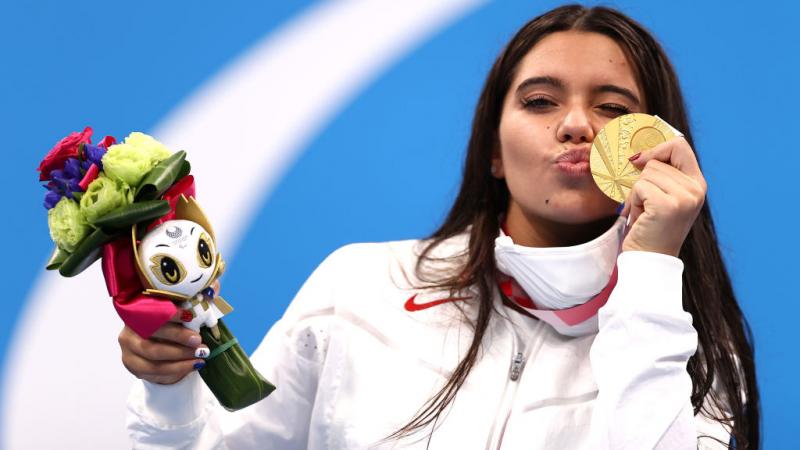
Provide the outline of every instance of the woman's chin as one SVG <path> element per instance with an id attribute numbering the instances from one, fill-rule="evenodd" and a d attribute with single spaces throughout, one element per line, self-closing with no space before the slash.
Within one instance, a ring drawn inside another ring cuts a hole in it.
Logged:
<path id="1" fill-rule="evenodd" d="M 602 196 L 590 195 L 565 195 L 550 199 L 545 204 L 543 208 L 536 208 L 542 210 L 540 215 L 546 217 L 550 220 L 555 222 L 574 225 L 590 223 L 617 215 L 617 211 L 619 204 L 599 193 Z"/>
<path id="2" fill-rule="evenodd" d="M 547 217 L 550 221 L 568 225 L 578 225 L 595 223 L 599 221 L 615 219 L 616 216 L 614 211 L 608 211 L 593 213 L 589 213 L 585 211 L 565 211 L 558 214 L 554 214 Z"/>

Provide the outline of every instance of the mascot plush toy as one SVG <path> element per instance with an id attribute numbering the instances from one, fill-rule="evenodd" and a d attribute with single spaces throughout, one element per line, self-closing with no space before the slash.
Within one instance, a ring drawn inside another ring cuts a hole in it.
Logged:
<path id="1" fill-rule="evenodd" d="M 194 199 L 181 195 L 177 204 L 176 219 L 163 222 L 147 232 L 146 236 L 139 242 L 136 238 L 136 226 L 132 228 L 137 267 L 143 283 L 146 287 L 145 294 L 162 296 L 175 301 L 184 312 L 185 326 L 199 332 L 203 326 L 209 328 L 215 337 L 219 338 L 218 319 L 233 310 L 231 306 L 220 297 L 214 298 L 213 290 L 209 286 L 224 272 L 224 263 L 220 255 L 216 250 L 214 234 L 210 225 Z"/>
<path id="2" fill-rule="evenodd" d="M 132 227 L 131 246 L 138 274 L 143 287 L 143 296 L 168 299 L 181 311 L 181 318 L 184 326 L 200 332 L 204 344 L 208 345 L 210 353 L 206 358 L 207 365 L 198 371 L 222 406 L 229 410 L 237 410 L 260 400 L 276 389 L 253 368 L 246 354 L 220 318 L 234 309 L 221 297 L 216 295 L 211 285 L 224 271 L 226 265 L 217 249 L 213 228 L 194 198 L 181 194 L 176 198 L 173 218 L 150 226 L 141 236 L 137 224 Z"/>

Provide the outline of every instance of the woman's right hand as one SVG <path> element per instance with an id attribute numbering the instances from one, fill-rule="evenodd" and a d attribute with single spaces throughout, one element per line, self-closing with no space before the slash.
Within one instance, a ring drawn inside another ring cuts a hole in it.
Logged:
<path id="1" fill-rule="evenodd" d="M 202 358 L 208 356 L 209 352 L 207 347 L 202 344 L 200 334 L 179 324 L 182 310 L 179 310 L 175 317 L 160 328 L 148 339 L 144 339 L 126 325 L 123 329 L 118 338 L 122 353 L 122 362 L 126 369 L 138 378 L 160 384 L 173 384 L 179 381 L 191 372 L 205 366 L 205 362 Z"/>

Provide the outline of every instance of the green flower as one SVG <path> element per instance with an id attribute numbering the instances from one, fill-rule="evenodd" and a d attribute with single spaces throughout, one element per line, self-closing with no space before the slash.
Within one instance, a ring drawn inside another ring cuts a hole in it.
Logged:
<path id="1" fill-rule="evenodd" d="M 133 146 L 146 154 L 150 159 L 152 166 L 154 166 L 171 155 L 172 153 L 168 148 L 150 136 L 140 132 L 132 132 L 129 136 L 125 138 L 125 144 Z"/>
<path id="2" fill-rule="evenodd" d="M 104 171 L 109 177 L 122 182 L 131 187 L 137 187 L 147 173 L 162 160 L 170 156 L 171 152 L 163 145 L 148 135 L 138 132 L 134 132 L 125 138 L 124 143 L 117 144 L 110 147 L 102 159 Z"/>
<path id="3" fill-rule="evenodd" d="M 58 247 L 69 252 L 73 252 L 78 245 L 90 230 L 88 225 L 79 208 L 78 203 L 73 200 L 63 197 L 53 208 L 48 211 L 48 221 L 51 237 Z"/>
<path id="4" fill-rule="evenodd" d="M 80 202 L 80 208 L 87 222 L 92 224 L 99 218 L 116 209 L 132 203 L 134 199 L 132 191 L 128 185 L 123 182 L 101 175 L 90 183 Z"/>

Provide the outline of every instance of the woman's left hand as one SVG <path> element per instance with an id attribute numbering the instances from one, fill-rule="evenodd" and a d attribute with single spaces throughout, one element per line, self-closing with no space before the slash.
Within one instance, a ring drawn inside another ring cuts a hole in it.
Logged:
<path id="1" fill-rule="evenodd" d="M 626 200 L 621 216 L 629 215 L 629 230 L 623 242 L 623 251 L 645 251 L 661 253 L 677 257 L 685 239 L 704 203 L 707 190 L 707 185 L 691 147 L 684 137 L 679 137 L 670 140 L 640 154 L 632 163 L 636 167 L 642 171 L 641 176 L 634 185 Z"/>

